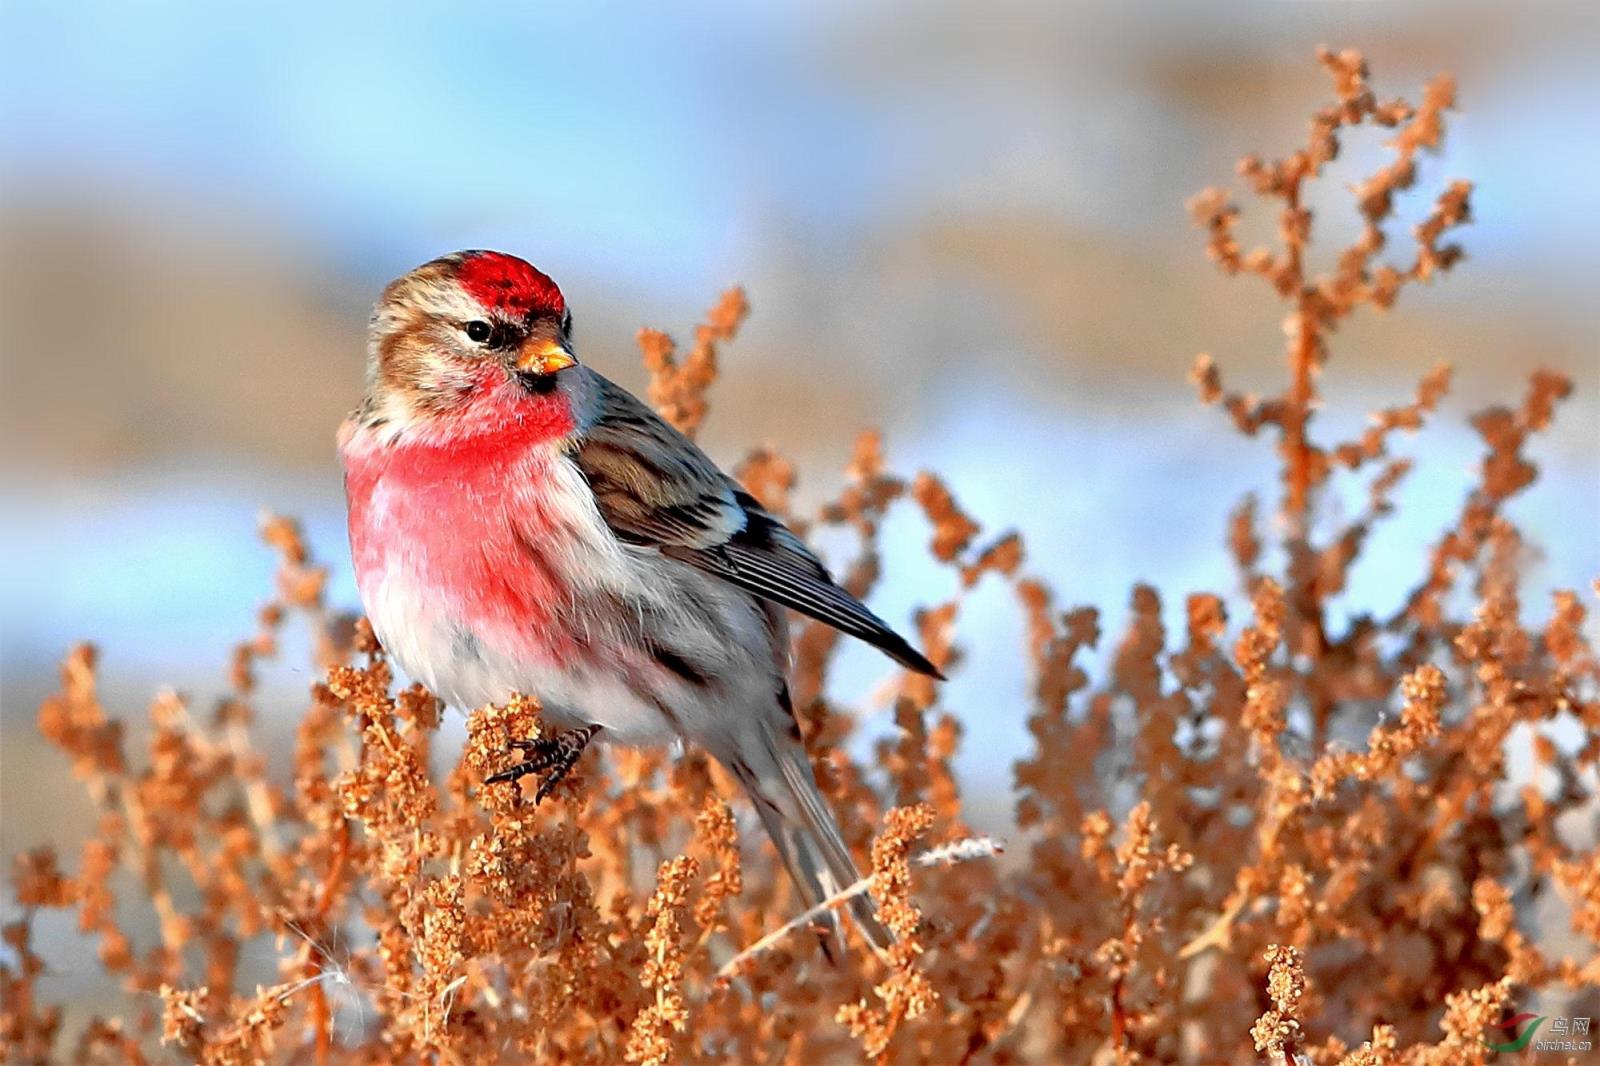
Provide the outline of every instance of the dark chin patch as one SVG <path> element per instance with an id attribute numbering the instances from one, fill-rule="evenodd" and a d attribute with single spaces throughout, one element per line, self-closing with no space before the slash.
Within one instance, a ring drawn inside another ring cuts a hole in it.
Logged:
<path id="1" fill-rule="evenodd" d="M 516 376 L 517 380 L 526 391 L 538 395 L 547 395 L 557 387 L 556 373 L 540 374 L 517 371 Z"/>

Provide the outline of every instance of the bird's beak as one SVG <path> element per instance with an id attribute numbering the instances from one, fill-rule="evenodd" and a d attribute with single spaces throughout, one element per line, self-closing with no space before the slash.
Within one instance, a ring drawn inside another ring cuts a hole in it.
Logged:
<path id="1" fill-rule="evenodd" d="M 550 338 L 530 337 L 520 347 L 514 364 L 519 371 L 542 375 L 549 374 L 574 365 L 576 361 L 571 352 L 559 341 Z"/>

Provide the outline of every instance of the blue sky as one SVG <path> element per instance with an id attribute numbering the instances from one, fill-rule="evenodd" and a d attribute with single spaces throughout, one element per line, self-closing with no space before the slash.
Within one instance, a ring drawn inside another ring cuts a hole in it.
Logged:
<path id="1" fill-rule="evenodd" d="M 324 4 L 293 2 L 269 5 L 10 3 L 0 12 L 4 130 L 0 161 L 9 182 L 48 181 L 86 170 L 238 208 L 320 235 L 355 268 L 417 249 L 474 243 L 538 247 L 544 260 L 587 275 L 630 278 L 645 286 L 698 294 L 750 265 L 752 229 L 771 216 L 793 221 L 809 241 L 825 242 L 912 206 L 956 210 L 1024 206 L 1116 228 L 1171 222 L 1150 208 L 1172 147 L 1195 137 L 1195 117 L 1151 82 L 1151 67 L 1206 42 L 1208 23 L 1177 17 L 1156 24 L 1094 6 L 1040 18 L 1039 40 L 1061 45 L 1061 63 L 1022 54 L 1014 65 L 981 50 L 966 71 L 920 39 L 948 19 L 853 13 L 846 5 L 696 5 L 683 14 L 630 5 Z M 1480 182 L 1478 247 L 1540 263 L 1596 235 L 1597 213 L 1584 185 L 1600 161 L 1596 138 L 1584 136 L 1600 87 L 1579 41 L 1554 30 L 1466 60 L 1481 67 L 1452 140 L 1452 159 Z M 1214 19 L 1255 35 L 1254 46 L 1302 60 L 1306 46 L 1276 23 L 1252 23 L 1247 8 L 1224 7 Z M 1384 83 L 1408 89 L 1432 70 L 1397 70 L 1391 62 Z M 1007 33 L 1005 18 L 971 24 L 975 40 Z"/>

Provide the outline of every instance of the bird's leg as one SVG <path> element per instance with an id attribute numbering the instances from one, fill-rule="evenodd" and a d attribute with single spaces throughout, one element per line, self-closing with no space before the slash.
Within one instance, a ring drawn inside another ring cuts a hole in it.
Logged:
<path id="1" fill-rule="evenodd" d="M 536 792 L 535 803 L 540 802 L 575 766 L 590 741 L 600 730 L 600 726 L 592 724 L 536 740 L 512 740 L 508 746 L 517 750 L 530 752 L 532 756 L 525 761 L 486 778 L 486 783 L 515 781 L 528 774 L 545 773 Z"/>

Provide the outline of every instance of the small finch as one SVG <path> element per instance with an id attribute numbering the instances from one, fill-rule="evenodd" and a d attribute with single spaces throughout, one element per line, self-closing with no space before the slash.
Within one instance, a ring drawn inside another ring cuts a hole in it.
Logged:
<path id="1" fill-rule="evenodd" d="M 714 756 L 742 783 L 801 895 L 813 906 L 860 877 L 807 758 L 788 694 L 787 608 L 861 638 L 911 670 L 940 678 L 933 664 L 833 580 L 808 547 L 685 437 L 627 391 L 575 360 L 570 310 L 554 281 L 521 259 L 497 252 L 466 251 L 429 262 L 387 286 L 371 316 L 366 397 L 340 431 L 355 574 L 366 612 L 381 643 L 407 673 L 461 711 L 532 694 L 561 733 L 523 746 L 530 758 L 492 780 L 543 772 L 539 798 L 571 768 L 594 736 L 633 746 L 690 741 Z M 864 894 L 851 901 L 858 924 L 877 947 L 890 939 Z"/>

